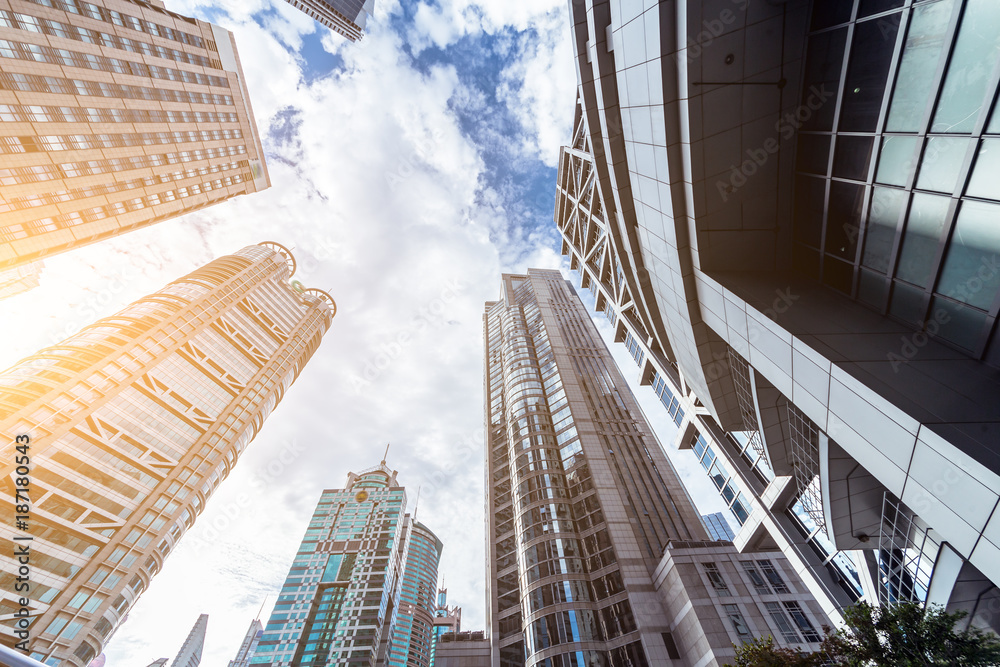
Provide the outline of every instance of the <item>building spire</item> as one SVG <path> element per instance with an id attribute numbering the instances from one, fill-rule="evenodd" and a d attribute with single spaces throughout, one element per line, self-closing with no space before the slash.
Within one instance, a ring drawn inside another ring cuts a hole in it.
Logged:
<path id="1" fill-rule="evenodd" d="M 382 465 L 385 466 L 389 449 L 391 443 L 387 443 L 385 453 L 381 462 Z"/>

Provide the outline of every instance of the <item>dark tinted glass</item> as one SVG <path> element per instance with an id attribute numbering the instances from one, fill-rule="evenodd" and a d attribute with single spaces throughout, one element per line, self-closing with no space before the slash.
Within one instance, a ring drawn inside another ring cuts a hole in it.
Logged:
<path id="1" fill-rule="evenodd" d="M 795 248 L 792 260 L 794 269 L 797 272 L 816 279 L 819 279 L 819 252 L 799 244 Z"/>
<path id="2" fill-rule="evenodd" d="M 847 74 L 845 81 L 839 129 L 843 131 L 873 132 L 877 124 L 898 29 L 898 22 L 882 20 L 872 20 L 856 24 Z"/>
<path id="3" fill-rule="evenodd" d="M 825 180 L 806 176 L 796 176 L 795 201 L 795 238 L 800 241 L 816 247 L 820 245 L 825 193 Z"/>
<path id="4" fill-rule="evenodd" d="M 905 0 L 861 0 L 859 8 L 858 18 L 860 18 L 902 7 Z"/>
<path id="5" fill-rule="evenodd" d="M 811 113 L 803 123 L 802 129 L 808 130 L 831 131 L 845 49 L 847 28 L 837 30 L 810 37 L 809 41 L 802 97 L 803 103 Z"/>
<path id="6" fill-rule="evenodd" d="M 864 186 L 859 184 L 832 182 L 827 223 L 825 252 L 853 262 L 856 252 L 860 230 L 860 218 L 863 204 Z"/>
<path id="7" fill-rule="evenodd" d="M 889 312 L 896 317 L 908 323 L 922 323 L 924 311 L 924 292 L 919 289 L 897 281 L 893 286 L 893 292 Z"/>
<path id="8" fill-rule="evenodd" d="M 830 135 L 799 134 L 797 142 L 797 170 L 804 172 L 823 175 L 827 173 L 830 144 Z"/>
<path id="9" fill-rule="evenodd" d="M 833 258 L 827 255 L 824 263 L 823 274 L 823 283 L 846 294 L 850 294 L 853 275 L 853 265 L 847 263 Z"/>
<path id="10" fill-rule="evenodd" d="M 833 26 L 850 20 L 851 12 L 853 5 L 853 0 L 827 0 L 813 3 L 813 10 L 811 26 L 811 30 L 817 30 Z"/>
<path id="11" fill-rule="evenodd" d="M 863 302 L 880 309 L 884 307 L 888 293 L 889 282 L 884 276 L 865 270 L 861 270 L 860 274 L 858 294 L 858 299 Z"/>
<path id="12" fill-rule="evenodd" d="M 931 313 L 928 319 L 937 323 L 936 335 L 965 349 L 975 351 L 986 320 L 986 313 L 936 296 L 932 301 Z M 928 330 L 933 332 L 934 325 L 928 324 Z"/>
<path id="13" fill-rule="evenodd" d="M 855 180 L 867 180 L 868 171 L 873 147 L 874 137 L 838 136 L 836 144 L 833 176 Z"/>

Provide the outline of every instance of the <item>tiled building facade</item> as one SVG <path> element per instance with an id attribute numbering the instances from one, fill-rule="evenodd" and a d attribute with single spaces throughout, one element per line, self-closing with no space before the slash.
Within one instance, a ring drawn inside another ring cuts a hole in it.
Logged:
<path id="1" fill-rule="evenodd" d="M 263 190 L 270 184 L 233 34 L 221 27 L 168 11 L 162 4 L 128 0 L 7 0 L 0 4 L 0 179 L 0 269 L 12 267 L 194 211 L 238 195 Z"/>
<path id="2" fill-rule="evenodd" d="M 4 510 L 14 516 L 15 435 L 30 437 L 31 514 L 26 530 L 7 522 L 0 529 L 4 542 L 29 536 L 32 554 L 30 598 L 32 657 L 63 667 L 85 667 L 94 659 L 205 505 L 319 346 L 336 312 L 331 297 L 316 289 L 293 289 L 294 257 L 280 245 L 269 243 L 249 247 L 214 261 L 55 345 L 44 349 L 0 374 L 0 432 L 6 444 L 0 454 Z M 14 584 L 18 566 L 12 550 L 0 556 L 0 618 L 9 618 L 19 607 Z M 11 623 L 0 624 L 3 644 L 16 644 Z"/>

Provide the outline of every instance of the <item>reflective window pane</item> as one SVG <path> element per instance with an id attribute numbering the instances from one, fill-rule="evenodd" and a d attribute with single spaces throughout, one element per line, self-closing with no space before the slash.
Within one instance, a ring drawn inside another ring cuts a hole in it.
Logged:
<path id="1" fill-rule="evenodd" d="M 823 273 L 823 283 L 837 290 L 849 295 L 851 293 L 854 270 L 853 264 L 839 260 L 829 255 L 824 258 Z"/>
<path id="2" fill-rule="evenodd" d="M 980 146 L 966 194 L 970 196 L 989 199 L 1000 200 L 1000 139 L 985 139 Z"/>
<path id="3" fill-rule="evenodd" d="M 856 24 L 852 41 L 850 61 L 845 79 L 839 126 L 840 131 L 874 132 L 880 112 L 893 53 L 898 25 L 891 21 L 872 20 Z"/>
<path id="4" fill-rule="evenodd" d="M 1000 4 L 994 0 L 969 0 L 966 7 L 932 127 L 933 132 L 972 132 L 986 96 L 986 88 L 1000 49 Z"/>
<path id="5" fill-rule="evenodd" d="M 908 323 L 919 324 L 923 322 L 924 306 L 923 307 L 924 292 L 919 289 L 898 281 L 893 286 L 893 292 L 889 310 L 890 314 Z"/>
<path id="6" fill-rule="evenodd" d="M 925 288 L 931 276 L 934 259 L 940 243 L 940 239 L 948 218 L 948 211 L 951 200 L 946 197 L 919 193 L 914 193 L 902 241 L 896 277 Z"/>
<path id="7" fill-rule="evenodd" d="M 917 6 L 913 11 L 909 24 L 906 41 L 894 88 L 886 129 L 890 131 L 916 132 L 922 129 L 922 120 L 932 94 L 934 82 L 934 73 L 947 46 L 949 19 L 953 10 L 954 0 L 936 2 Z"/>
<path id="8" fill-rule="evenodd" d="M 797 161 L 797 170 L 808 173 L 823 175 L 827 175 L 830 144 L 830 135 L 799 134 L 797 141 L 796 157 Z"/>
<path id="9" fill-rule="evenodd" d="M 858 14 L 858 18 L 862 18 L 871 15 L 895 9 L 903 6 L 905 0 L 861 0 Z"/>
<path id="10" fill-rule="evenodd" d="M 826 2 L 816 3 L 812 11 L 812 15 L 811 30 L 817 30 L 825 28 L 845 22 L 851 19 L 852 2 L 843 0 L 831 0 Z"/>
<path id="11" fill-rule="evenodd" d="M 859 300 L 870 305 L 880 309 L 884 307 L 888 291 L 889 283 L 886 277 L 863 269 L 860 274 L 858 293 Z"/>
<path id="12" fill-rule="evenodd" d="M 942 338 L 968 350 L 976 350 L 986 319 L 986 313 L 954 302 L 940 297 L 934 297 L 932 301 L 931 313 L 927 328 L 938 337 Z"/>
<path id="13" fill-rule="evenodd" d="M 867 179 L 874 137 L 842 135 L 837 137 L 833 173 L 834 177 L 866 181 Z"/>
<path id="14" fill-rule="evenodd" d="M 949 246 L 946 253 L 937 292 L 985 310 L 989 310 L 1000 283 L 1000 205 L 966 200 L 961 206 Z"/>
<path id="15" fill-rule="evenodd" d="M 928 139 L 921 163 L 917 184 L 917 188 L 939 192 L 952 193 L 962 172 L 962 165 L 971 140 L 967 138 L 944 137 L 936 136 Z"/>
<path id="16" fill-rule="evenodd" d="M 796 176 L 795 199 L 794 205 L 795 215 L 795 239 L 815 247 L 819 247 L 824 209 L 825 191 L 825 180 L 806 176 Z"/>
<path id="17" fill-rule="evenodd" d="M 836 103 L 836 95 L 839 85 L 845 50 L 847 28 L 842 28 L 834 31 L 823 33 L 810 37 L 808 47 L 803 85 L 803 99 L 807 101 L 813 90 L 818 90 L 822 94 L 829 94 L 829 98 L 804 121 L 802 130 L 829 131 L 832 127 Z M 817 8 L 831 3 L 816 4 Z"/>
<path id="18" fill-rule="evenodd" d="M 884 273 L 888 272 L 897 226 L 906 203 L 908 195 L 906 191 L 890 188 L 875 187 L 866 227 L 864 250 L 862 262 L 865 266 Z"/>
<path id="19" fill-rule="evenodd" d="M 917 163 L 916 152 L 920 141 L 919 137 L 901 136 L 885 136 L 883 140 L 879 158 L 879 163 L 876 176 L 876 182 L 894 185 L 905 186 Z"/>
<path id="20" fill-rule="evenodd" d="M 855 256 L 860 229 L 860 220 L 865 190 L 864 185 L 833 181 L 831 185 L 826 232 L 825 252 L 853 262 Z"/>

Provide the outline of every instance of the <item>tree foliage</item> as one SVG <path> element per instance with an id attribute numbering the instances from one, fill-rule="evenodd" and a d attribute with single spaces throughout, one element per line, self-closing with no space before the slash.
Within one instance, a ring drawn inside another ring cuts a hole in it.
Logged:
<path id="1" fill-rule="evenodd" d="M 737 655 L 736 662 L 731 665 L 727 664 L 723 667 L 819 667 L 825 663 L 826 657 L 821 652 L 809 654 L 797 649 L 792 649 L 775 646 L 772 636 L 765 637 L 759 637 L 744 643 L 741 647 L 737 647 L 736 651 Z"/>
<path id="2" fill-rule="evenodd" d="M 964 611 L 948 613 L 941 607 L 932 606 L 925 610 L 917 603 L 901 604 L 884 607 L 874 607 L 866 603 L 860 603 L 844 611 L 846 628 L 827 637 L 824 647 L 835 665 L 846 667 L 892 666 L 897 667 L 985 667 L 1000 665 L 1000 640 L 993 634 L 973 627 L 957 633 L 955 624 L 967 615 Z"/>
<path id="3" fill-rule="evenodd" d="M 836 667 L 1000 667 L 1000 640 L 995 634 L 974 628 L 956 632 L 956 624 L 967 615 L 964 611 L 950 613 L 939 607 L 932 606 L 926 609 L 915 603 L 876 607 L 863 602 L 844 610 L 845 628 L 827 635 L 819 652 L 811 653 L 775 646 L 772 637 L 757 638 L 738 647 L 736 662 L 725 667 L 820 667 L 827 664 Z"/>

